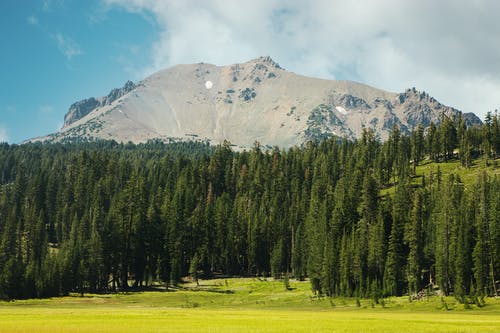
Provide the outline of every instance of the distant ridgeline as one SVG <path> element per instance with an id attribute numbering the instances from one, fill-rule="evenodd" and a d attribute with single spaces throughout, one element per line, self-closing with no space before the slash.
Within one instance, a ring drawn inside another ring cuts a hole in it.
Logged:
<path id="1" fill-rule="evenodd" d="M 482 126 L 466 128 L 463 119 L 444 119 L 439 127 L 432 125 L 426 132 L 420 127 L 409 135 L 403 135 L 395 125 L 386 142 L 377 141 L 371 131 L 365 131 L 359 140 L 330 139 L 287 150 L 263 150 L 257 143 L 251 151 L 233 152 L 228 144 L 214 148 L 196 143 L 127 145 L 113 143 L 0 145 L 0 298 L 6 299 L 62 295 L 71 292 L 99 292 L 138 288 L 156 283 L 166 286 L 178 283 L 188 274 L 204 276 L 227 275 L 309 278 L 314 292 L 334 296 L 378 297 L 407 294 L 412 295 L 431 287 L 464 300 L 467 295 L 494 295 L 500 285 L 500 179 L 489 175 L 481 168 L 496 171 L 500 148 L 500 124 L 498 116 L 489 114 Z M 477 174 L 476 181 L 463 183 L 458 175 L 442 173 L 439 168 L 428 177 L 415 177 L 416 166 L 455 159 Z"/>

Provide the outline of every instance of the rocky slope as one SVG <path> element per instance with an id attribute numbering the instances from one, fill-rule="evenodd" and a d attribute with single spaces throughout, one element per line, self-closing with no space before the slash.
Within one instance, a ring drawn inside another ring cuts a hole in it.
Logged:
<path id="1" fill-rule="evenodd" d="M 426 126 L 432 122 L 439 122 L 442 113 L 450 116 L 460 113 L 456 109 L 443 105 L 424 92 L 409 89 L 402 93 L 392 93 L 354 82 L 326 80 L 307 77 L 286 71 L 269 57 L 262 57 L 245 63 L 226 66 L 217 66 L 203 63 L 186 65 L 178 65 L 154 74 L 135 85 L 131 82 L 101 98 L 90 98 L 73 104 L 66 115 L 63 128 L 58 132 L 32 141 L 60 141 L 77 140 L 112 139 L 123 142 L 144 142 L 150 139 L 173 140 L 207 140 L 215 144 L 227 140 L 239 147 L 251 147 L 255 141 L 270 146 L 288 147 L 301 144 L 308 140 L 334 135 L 353 138 L 361 135 L 363 128 L 371 128 L 384 140 L 395 123 L 404 131 L 408 131 L 420 124 Z M 473 114 L 464 114 L 469 125 L 480 123 L 479 119 Z"/>
<path id="2" fill-rule="evenodd" d="M 97 99 L 93 97 L 79 101 L 71 105 L 67 113 L 64 118 L 64 122 L 63 129 L 67 127 L 76 121 L 84 117 L 91 112 L 97 108 L 112 104 L 114 101 L 123 96 L 135 88 L 136 86 L 133 82 L 127 81 L 123 87 L 118 89 L 114 89 L 106 96 Z"/>

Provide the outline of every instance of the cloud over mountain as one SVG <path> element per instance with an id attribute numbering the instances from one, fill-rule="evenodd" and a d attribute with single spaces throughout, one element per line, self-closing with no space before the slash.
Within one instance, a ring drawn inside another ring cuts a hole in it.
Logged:
<path id="1" fill-rule="evenodd" d="M 287 69 L 313 76 L 332 79 L 352 79 L 389 90 L 400 91 L 412 86 L 426 90 L 447 104 L 452 104 L 465 111 L 472 111 L 482 115 L 498 106 L 500 98 L 500 79 L 497 74 L 500 70 L 500 22 L 496 17 L 500 9 L 500 2 L 482 0 L 474 1 L 437 1 L 426 0 L 415 2 L 389 0 L 375 1 L 351 1 L 325 0 L 303 1 L 261 0 L 243 2 L 218 0 L 201 1 L 103 0 L 111 8 L 118 7 L 152 17 L 161 30 L 159 37 L 151 47 L 152 65 L 144 69 L 144 75 L 178 63 L 190 63 L 204 61 L 217 64 L 236 63 L 263 54 L 270 54 Z"/>

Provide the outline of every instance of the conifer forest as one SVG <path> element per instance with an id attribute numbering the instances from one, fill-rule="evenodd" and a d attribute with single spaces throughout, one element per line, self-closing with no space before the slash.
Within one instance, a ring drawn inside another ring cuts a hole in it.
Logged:
<path id="1" fill-rule="evenodd" d="M 394 295 L 411 295 L 430 288 L 461 299 L 470 295 L 496 295 L 500 286 L 500 179 L 480 169 L 496 165 L 500 156 L 500 120 L 497 113 L 489 113 L 481 127 L 466 127 L 463 119 L 443 118 L 439 125 L 420 126 L 410 134 L 394 125 L 388 139 L 382 142 L 368 129 L 356 141 L 334 137 L 288 149 L 262 147 L 257 143 L 249 151 L 233 151 L 229 142 L 213 147 L 205 143 L 172 143 L 150 142 L 138 145 L 109 142 L 88 142 L 57 144 L 0 145 L 0 299 L 11 299 L 57 296 L 70 293 L 107 292 L 139 289 L 154 285 L 169 288 L 185 277 L 250 276 L 308 279 L 314 293 L 328 296 L 383 297 Z M 480 168 L 473 182 L 464 182 L 457 173 L 441 173 L 439 165 L 450 160 L 460 161 L 462 169 Z M 437 168 L 428 175 L 416 178 L 416 167 L 433 163 Z"/>

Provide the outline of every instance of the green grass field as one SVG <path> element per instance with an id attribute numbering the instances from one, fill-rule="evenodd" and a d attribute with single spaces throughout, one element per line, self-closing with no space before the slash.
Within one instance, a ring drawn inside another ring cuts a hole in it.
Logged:
<path id="1" fill-rule="evenodd" d="M 500 176 L 499 160 L 490 160 L 487 166 L 484 159 L 477 159 L 473 161 L 473 165 L 468 169 L 461 166 L 460 162 L 457 160 L 452 160 L 440 163 L 434 163 L 430 161 L 425 161 L 418 166 L 416 172 L 417 176 L 416 179 L 420 179 L 424 175 L 428 178 L 432 172 L 435 176 L 439 167 L 444 176 L 448 175 L 451 173 L 458 175 L 460 178 L 466 185 L 473 184 L 477 181 L 479 174 L 485 171 L 491 176 Z"/>
<path id="2" fill-rule="evenodd" d="M 199 288 L 191 283 L 171 292 L 139 292 L 123 294 L 72 296 L 48 299 L 0 302 L 0 332 L 500 332 L 500 299 L 487 298 L 483 307 L 466 309 L 453 298 L 449 297 L 445 299 L 447 310 L 439 297 L 410 302 L 407 297 L 384 299 L 385 305 L 375 304 L 370 300 L 360 300 L 359 306 L 355 299 L 341 298 L 317 298 L 312 296 L 309 282 L 290 281 L 292 290 L 286 290 L 282 281 L 248 279 L 225 279 L 202 281 Z"/>
<path id="3" fill-rule="evenodd" d="M 416 169 L 416 174 L 412 179 L 412 184 L 419 187 L 422 183 L 423 176 L 425 176 L 428 181 L 431 176 L 436 177 L 439 168 L 441 172 L 443 179 L 446 180 L 449 174 L 453 174 L 458 175 L 463 183 L 468 187 L 476 183 L 480 174 L 484 171 L 491 177 L 500 177 L 500 159 L 490 160 L 488 166 L 483 158 L 474 160 L 470 168 L 466 168 L 462 167 L 460 161 L 454 159 L 446 162 L 435 163 L 429 160 L 425 160 L 418 165 Z M 392 195 L 395 190 L 395 186 L 391 186 L 381 190 L 381 195 Z"/>

